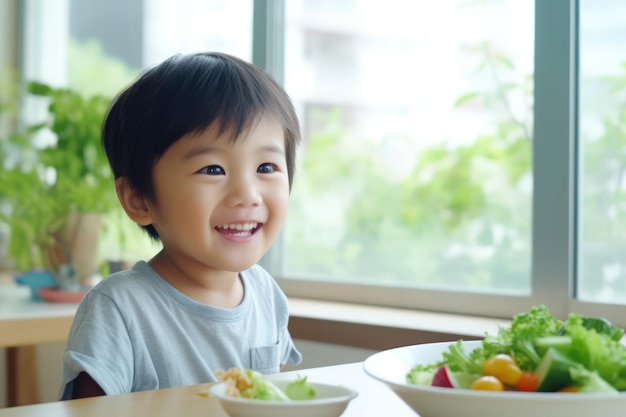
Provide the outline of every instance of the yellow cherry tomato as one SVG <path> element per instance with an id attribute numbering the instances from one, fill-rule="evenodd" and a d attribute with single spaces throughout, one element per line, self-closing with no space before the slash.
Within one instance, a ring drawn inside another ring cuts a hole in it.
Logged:
<path id="1" fill-rule="evenodd" d="M 493 376 L 497 378 L 506 385 L 512 386 L 516 386 L 522 374 L 522 373 L 515 360 L 510 355 L 504 354 L 497 354 L 484 361 L 483 366 L 483 371 L 485 375 Z"/>
<path id="2" fill-rule="evenodd" d="M 478 378 L 472 383 L 470 388 L 473 390 L 496 391 L 504 391 L 504 384 L 497 378 L 493 376 L 486 375 Z"/>

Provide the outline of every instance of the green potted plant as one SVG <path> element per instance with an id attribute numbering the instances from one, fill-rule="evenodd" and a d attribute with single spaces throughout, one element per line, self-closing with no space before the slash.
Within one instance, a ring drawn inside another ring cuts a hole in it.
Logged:
<path id="1" fill-rule="evenodd" d="M 47 119 L 0 140 L 0 221 L 8 224 L 9 234 L 7 252 L 18 272 L 40 269 L 50 271 L 59 290 L 78 291 L 97 270 L 97 243 L 101 228 L 101 217 L 117 206 L 112 174 L 100 142 L 102 125 L 110 100 L 102 96 L 84 97 L 70 89 L 54 88 L 35 81 L 28 84 L 28 93 L 49 100 Z M 52 140 L 41 142 L 46 133 Z"/>

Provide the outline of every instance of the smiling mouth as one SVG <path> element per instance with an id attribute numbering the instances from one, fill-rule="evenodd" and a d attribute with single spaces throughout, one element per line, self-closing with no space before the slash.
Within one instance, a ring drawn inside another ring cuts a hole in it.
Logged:
<path id="1" fill-rule="evenodd" d="M 218 232 L 232 236 L 241 237 L 251 236 L 260 228 L 259 223 L 240 223 L 236 224 L 228 224 L 222 225 L 215 227 Z"/>

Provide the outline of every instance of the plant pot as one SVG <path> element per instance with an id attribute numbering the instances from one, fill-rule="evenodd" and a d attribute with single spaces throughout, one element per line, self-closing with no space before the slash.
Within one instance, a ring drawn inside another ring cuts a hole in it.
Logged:
<path id="1" fill-rule="evenodd" d="M 69 215 L 64 234 L 58 233 L 54 235 L 55 244 L 48 251 L 47 257 L 51 270 L 55 271 L 55 277 L 60 290 L 78 290 L 82 287 L 87 287 L 91 285 L 98 266 L 98 244 L 102 228 L 102 216 L 95 213 L 84 213 L 74 212 Z"/>
<path id="2" fill-rule="evenodd" d="M 98 267 L 98 244 L 102 229 L 102 216 L 94 213 L 71 213 L 68 228 L 68 233 L 71 250 L 71 264 L 78 277 L 81 286 L 90 286 L 94 275 Z"/>

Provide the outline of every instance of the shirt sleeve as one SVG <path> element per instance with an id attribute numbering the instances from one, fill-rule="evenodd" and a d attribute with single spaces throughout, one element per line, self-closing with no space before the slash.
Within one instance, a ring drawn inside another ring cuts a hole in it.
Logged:
<path id="1" fill-rule="evenodd" d="M 126 321 L 116 305 L 109 297 L 91 290 L 79 306 L 70 331 L 63 359 L 63 378 L 60 391 L 60 399 L 67 399 L 71 393 L 66 387 L 83 371 L 89 374 L 107 395 L 132 392 L 134 368 L 133 349 Z"/>
<path id="2" fill-rule="evenodd" d="M 283 354 L 281 360 L 281 365 L 287 364 L 292 365 L 299 365 L 302 361 L 302 355 L 296 347 L 294 343 L 288 330 L 285 330 L 284 335 L 282 342 L 282 346 L 284 346 Z"/>

